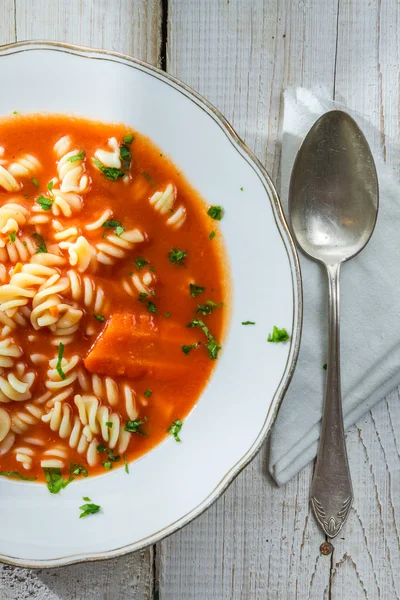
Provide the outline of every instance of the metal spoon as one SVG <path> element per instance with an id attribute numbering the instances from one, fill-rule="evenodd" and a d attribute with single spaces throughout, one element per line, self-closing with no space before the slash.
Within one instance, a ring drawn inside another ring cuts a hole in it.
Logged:
<path id="1" fill-rule="evenodd" d="M 291 176 L 289 196 L 289 210 L 293 232 L 299 245 L 311 258 L 324 264 L 327 271 L 329 287 L 329 342 L 324 412 L 322 421 L 320 441 L 311 492 L 311 503 L 316 518 L 327 536 L 333 538 L 339 533 L 349 513 L 353 498 L 353 494 L 344 435 L 342 408 L 340 374 L 339 313 L 339 278 L 341 264 L 357 255 L 368 242 L 374 230 L 378 209 L 378 182 L 373 158 L 368 143 L 355 121 L 346 113 L 334 110 L 325 114 L 315 123 L 307 135 L 297 155 Z"/>

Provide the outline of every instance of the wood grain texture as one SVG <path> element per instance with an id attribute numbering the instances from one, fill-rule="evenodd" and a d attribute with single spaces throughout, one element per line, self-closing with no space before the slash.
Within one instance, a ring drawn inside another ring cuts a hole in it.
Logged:
<path id="1" fill-rule="evenodd" d="M 160 8 L 157 0 L 92 0 L 2 0 L 0 8 L 0 44 L 28 39 L 41 39 L 63 41 L 84 45 L 109 49 L 130 54 L 153 64 L 158 62 Z M 43 600 L 139 600 L 149 600 L 154 597 L 153 548 L 116 559 L 49 570 L 29 570 L 0 565 L 0 600 L 38 599 Z M 62 535 L 62 523 L 55 526 L 55 535 Z"/>
<path id="2" fill-rule="evenodd" d="M 243 3 L 239 0 L 222 1 L 206 0 L 170 0 L 167 63 L 168 71 L 195 88 L 217 106 L 231 122 L 241 136 L 265 164 L 275 180 L 279 177 L 281 106 L 281 91 L 289 85 L 320 86 L 333 95 L 337 25 L 337 0 L 320 2 L 254 1 Z M 309 512 L 308 502 L 312 467 L 307 468 L 283 489 L 277 489 L 267 474 L 266 448 L 261 453 L 233 484 L 226 494 L 206 513 L 182 531 L 158 545 L 160 599 L 165 600 L 183 598 L 192 600 L 283 599 L 314 599 L 329 598 L 331 558 L 321 556 L 318 550 L 323 538 Z"/>

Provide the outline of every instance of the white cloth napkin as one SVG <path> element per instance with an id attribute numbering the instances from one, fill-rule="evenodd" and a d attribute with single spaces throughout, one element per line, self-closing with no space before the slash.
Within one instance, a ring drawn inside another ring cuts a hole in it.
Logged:
<path id="1" fill-rule="evenodd" d="M 380 203 L 378 219 L 374 234 L 366 248 L 355 258 L 343 265 L 341 275 L 341 357 L 344 421 L 346 429 L 358 420 L 362 415 L 400 383 L 400 186 L 393 178 L 387 167 L 375 156 L 380 188 Z M 303 283 L 304 305 L 303 329 L 299 358 L 292 382 L 284 399 L 270 438 L 270 472 L 278 485 L 284 484 L 316 456 L 323 402 L 326 371 L 322 367 L 327 361 L 327 283 L 324 268 L 299 252 Z M 286 212 L 290 177 L 294 159 L 303 139 L 317 118 L 332 108 L 347 109 L 321 99 L 308 90 L 299 89 L 285 91 L 281 169 L 281 198 Z M 368 139 L 372 127 L 353 113 Z"/>

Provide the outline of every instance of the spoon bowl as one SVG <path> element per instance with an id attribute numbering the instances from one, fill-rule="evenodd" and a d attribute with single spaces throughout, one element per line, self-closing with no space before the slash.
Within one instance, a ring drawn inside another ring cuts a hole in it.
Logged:
<path id="1" fill-rule="evenodd" d="M 341 264 L 361 251 L 368 242 L 374 230 L 378 209 L 378 184 L 376 171 L 372 155 L 366 139 L 356 123 L 348 114 L 340 111 L 331 111 L 322 116 L 313 126 L 306 137 L 295 160 L 289 190 L 289 211 L 294 235 L 303 251 L 315 260 L 325 265 L 327 271 L 329 290 L 329 341 L 325 401 L 317 460 L 312 483 L 311 502 L 316 518 L 328 537 L 335 537 L 341 529 L 348 515 L 353 499 L 353 493 L 345 443 L 342 409 L 340 373 L 339 280 Z"/>
<path id="2" fill-rule="evenodd" d="M 374 230 L 378 209 L 378 184 L 374 162 L 367 140 L 354 120 L 346 113 L 335 110 L 325 114 L 316 122 L 305 139 L 296 158 L 290 185 L 289 200 L 289 208 L 292 226 L 300 246 L 311 258 L 329 264 L 342 262 L 355 256 L 367 244 Z"/>

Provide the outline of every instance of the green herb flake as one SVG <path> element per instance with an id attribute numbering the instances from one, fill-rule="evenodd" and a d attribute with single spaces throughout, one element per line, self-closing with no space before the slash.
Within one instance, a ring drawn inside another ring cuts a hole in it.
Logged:
<path id="1" fill-rule="evenodd" d="M 53 180 L 52 180 L 48 183 L 47 187 L 50 193 L 51 192 L 52 192 L 54 184 Z"/>
<path id="2" fill-rule="evenodd" d="M 151 176 L 147 173 L 143 171 L 141 174 L 147 181 L 153 185 L 156 185 L 156 183 Z"/>
<path id="3" fill-rule="evenodd" d="M 123 455 L 125 467 L 125 471 L 129 476 L 129 465 L 126 454 Z"/>
<path id="4" fill-rule="evenodd" d="M 98 444 L 96 448 L 97 452 L 102 453 L 106 451 L 107 449 L 107 447 L 102 444 Z"/>
<path id="5" fill-rule="evenodd" d="M 80 161 L 84 160 L 85 156 L 85 154 L 84 150 L 80 150 L 76 155 L 71 156 L 66 160 L 72 163 L 73 162 Z"/>
<path id="6" fill-rule="evenodd" d="M 34 176 L 31 180 L 35 187 L 38 188 L 39 188 L 39 183 L 38 181 Z"/>
<path id="7" fill-rule="evenodd" d="M 215 236 L 216 235 L 215 231 L 211 231 L 211 233 L 209 235 L 209 239 L 212 240 Z"/>
<path id="8" fill-rule="evenodd" d="M 108 428 L 112 428 L 113 426 L 113 422 L 106 422 L 105 424 Z"/>
<path id="9" fill-rule="evenodd" d="M 120 455 L 116 455 L 112 449 L 107 449 L 107 453 L 108 459 L 110 462 L 116 462 L 120 461 Z"/>
<path id="10" fill-rule="evenodd" d="M 18 233 L 14 230 L 8 234 L 8 243 L 10 244 L 15 242 L 16 238 L 16 233 Z"/>
<path id="11" fill-rule="evenodd" d="M 222 219 L 223 215 L 223 208 L 220 206 L 210 206 L 210 207 L 207 212 L 207 216 L 208 215 L 213 219 L 219 221 Z"/>
<path id="12" fill-rule="evenodd" d="M 77 476 L 81 475 L 84 477 L 88 477 L 88 473 L 87 469 L 83 466 L 79 464 L 73 464 L 71 461 L 70 468 L 70 473 L 71 477 L 73 475 Z"/>
<path id="13" fill-rule="evenodd" d="M 179 419 L 173 421 L 171 426 L 170 426 L 167 431 L 171 436 L 172 434 L 176 442 L 181 442 L 179 435 L 183 425 L 183 422 Z"/>
<path id="14" fill-rule="evenodd" d="M 42 195 L 40 195 L 36 200 L 36 202 L 40 205 L 43 210 L 47 211 L 51 209 L 53 202 L 53 200 Z"/>
<path id="15" fill-rule="evenodd" d="M 19 479 L 25 481 L 36 481 L 38 477 L 27 477 L 23 475 L 16 471 L 0 471 L 0 476 L 9 477 Z"/>
<path id="16" fill-rule="evenodd" d="M 91 499 L 88 497 L 83 497 L 82 499 L 86 502 L 91 502 Z"/>
<path id="17" fill-rule="evenodd" d="M 166 319 L 170 317 L 171 316 L 171 312 L 167 312 L 164 314 L 164 318 L 166 318 Z"/>
<path id="18" fill-rule="evenodd" d="M 134 139 L 134 135 L 132 134 L 128 134 L 130 135 L 125 136 L 122 138 L 124 143 L 130 145 Z"/>
<path id="19" fill-rule="evenodd" d="M 134 259 L 135 264 L 138 270 L 140 270 L 146 265 L 150 263 L 145 259 L 140 257 L 139 257 Z"/>
<path id="20" fill-rule="evenodd" d="M 150 313 L 157 314 L 157 312 L 156 307 L 154 303 L 149 301 L 149 302 L 146 303 L 147 307 L 147 308 Z"/>
<path id="21" fill-rule="evenodd" d="M 244 188 L 242 187 L 240 187 L 240 191 L 244 191 Z"/>
<path id="22" fill-rule="evenodd" d="M 55 494 L 59 493 L 63 489 L 72 481 L 71 476 L 68 480 L 64 480 L 61 474 L 61 470 L 58 468 L 46 468 L 45 466 L 44 470 L 46 483 L 50 493 Z"/>
<path id="23" fill-rule="evenodd" d="M 210 313 L 215 309 L 219 308 L 224 305 L 223 304 L 222 302 L 218 304 L 210 300 L 207 300 L 205 304 L 199 305 L 197 305 L 196 313 L 204 315 L 212 314 Z"/>
<path id="24" fill-rule="evenodd" d="M 181 348 L 183 353 L 187 355 L 191 352 L 192 349 L 194 349 L 198 348 L 201 343 L 202 342 L 198 342 L 190 345 L 182 345 Z"/>
<path id="25" fill-rule="evenodd" d="M 221 351 L 221 346 L 219 346 L 217 341 L 211 333 L 208 328 L 202 320 L 198 319 L 193 319 L 186 327 L 192 328 L 197 327 L 201 328 L 203 332 L 206 336 L 208 341 L 205 345 L 210 359 L 214 360 L 217 359 L 218 353 L 220 349 Z"/>
<path id="26" fill-rule="evenodd" d="M 39 233 L 36 232 L 32 234 L 32 236 L 36 241 L 37 243 L 36 254 L 42 253 L 46 253 L 48 252 L 46 244 L 43 238 Z"/>
<path id="27" fill-rule="evenodd" d="M 112 463 L 108 461 L 107 462 L 103 462 L 103 465 L 106 470 L 108 470 L 112 469 Z"/>
<path id="28" fill-rule="evenodd" d="M 190 283 L 189 286 L 190 296 L 192 297 L 196 297 L 200 294 L 205 290 L 205 287 L 198 286 L 194 284 Z"/>
<path id="29" fill-rule="evenodd" d="M 94 514 L 99 512 L 101 508 L 100 506 L 93 503 L 87 503 L 83 505 L 78 508 L 82 511 L 79 517 L 80 518 L 86 517 L 89 515 Z"/>
<path id="30" fill-rule="evenodd" d="M 66 374 L 64 372 L 62 368 L 62 361 L 64 350 L 64 344 L 60 342 L 58 352 L 58 358 L 56 366 L 56 369 L 61 379 L 63 380 L 66 378 Z"/>
<path id="31" fill-rule="evenodd" d="M 122 165 L 122 166 L 125 170 L 129 170 L 131 165 L 131 153 L 129 147 L 125 144 L 121 144 L 120 149 L 120 157 Z"/>
<path id="32" fill-rule="evenodd" d="M 267 341 L 270 342 L 274 343 L 285 342 L 289 340 L 290 338 L 289 334 L 287 332 L 284 328 L 280 329 L 274 325 L 272 334 L 269 334 L 268 337 Z"/>
<path id="33" fill-rule="evenodd" d="M 325 363 L 322 368 L 325 370 L 327 370 L 327 363 Z"/>
<path id="34" fill-rule="evenodd" d="M 153 392 L 151 391 L 153 390 L 147 389 L 144 392 L 144 396 L 147 398 L 151 396 Z"/>
<path id="35" fill-rule="evenodd" d="M 13 113 L 14 115 L 18 115 L 19 114 L 18 111 L 14 110 Z"/>
<path id="36" fill-rule="evenodd" d="M 126 175 L 122 170 L 114 167 L 105 167 L 95 156 L 92 160 L 93 164 L 101 171 L 105 178 L 111 181 L 115 182 L 120 178 L 124 178 Z"/>
<path id="37" fill-rule="evenodd" d="M 93 314 L 93 317 L 99 321 L 99 322 L 103 323 L 105 321 L 105 317 L 103 315 L 99 314 Z"/>
<path id="38" fill-rule="evenodd" d="M 28 194 L 24 194 L 24 198 L 27 199 L 29 199 L 29 195 Z"/>
<path id="39" fill-rule="evenodd" d="M 133 420 L 127 421 L 127 422 L 125 426 L 125 431 L 131 432 L 132 433 L 136 433 L 143 436 L 147 436 L 147 434 L 141 429 L 141 425 L 143 425 L 143 421 L 139 419 L 138 420 L 132 421 Z"/>
<path id="40" fill-rule="evenodd" d="M 186 256 L 187 258 L 187 252 L 181 249 L 177 249 L 173 248 L 169 251 L 168 257 L 171 263 L 176 264 L 183 266 L 185 266 L 185 264 L 183 261 Z"/>
<path id="41" fill-rule="evenodd" d="M 108 220 L 103 223 L 101 227 L 108 229 L 114 229 L 115 234 L 120 238 L 121 234 L 126 230 L 124 228 L 119 221 L 112 219 L 113 220 Z"/>
<path id="42" fill-rule="evenodd" d="M 257 323 L 250 321 L 245 321 L 240 324 L 244 325 L 254 325 Z"/>

